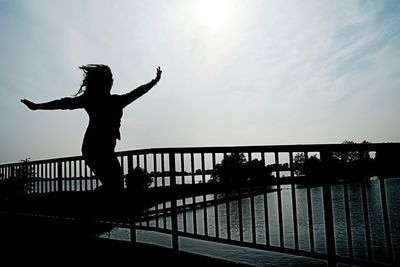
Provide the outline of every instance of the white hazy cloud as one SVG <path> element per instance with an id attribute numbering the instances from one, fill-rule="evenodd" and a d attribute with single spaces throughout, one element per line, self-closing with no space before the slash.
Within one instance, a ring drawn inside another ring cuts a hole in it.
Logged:
<path id="1" fill-rule="evenodd" d="M 125 109 L 121 128 L 122 138 L 117 147 L 118 151 L 149 147 L 313 143 L 337 143 L 345 140 L 381 142 L 400 141 L 400 127 L 396 122 L 400 109 L 400 27 L 400 4 L 396 1 L 257 1 L 204 1 L 177 0 L 173 1 L 18 1 L 0 1 L 0 121 L 2 128 L 0 135 L 0 162 L 14 161 L 28 157 L 38 159 L 80 154 L 80 146 L 87 122 L 85 111 L 29 111 L 18 101 L 23 97 L 39 102 L 72 95 L 78 90 L 83 75 L 77 66 L 90 63 L 108 63 L 114 74 L 114 93 L 124 93 L 152 79 L 155 74 L 155 68 L 160 65 L 163 70 L 162 80 L 153 90 Z"/>

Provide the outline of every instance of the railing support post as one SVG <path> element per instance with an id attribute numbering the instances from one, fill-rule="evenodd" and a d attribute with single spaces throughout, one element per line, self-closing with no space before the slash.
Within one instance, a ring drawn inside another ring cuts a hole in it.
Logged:
<path id="1" fill-rule="evenodd" d="M 331 193 L 331 189 L 329 184 L 325 184 L 323 187 L 324 212 L 325 221 L 326 241 L 326 245 L 328 257 L 328 266 L 336 266 L 335 253 L 336 255 L 335 246 L 335 242 L 334 227 L 332 209 Z"/>
<path id="2" fill-rule="evenodd" d="M 130 236 L 130 240 L 132 243 L 136 243 L 136 227 L 135 222 L 136 224 L 136 219 L 135 214 L 131 214 L 130 216 L 129 223 Z M 131 153 L 127 158 L 128 170 L 128 174 L 132 174 L 134 168 L 133 167 L 133 156 Z M 136 210 L 136 208 L 132 209 L 135 210 Z M 135 203 L 132 205 L 136 205 Z"/>
<path id="3" fill-rule="evenodd" d="M 178 233 L 177 213 L 177 209 L 176 188 L 176 176 L 175 157 L 175 153 L 171 152 L 170 154 L 169 152 L 169 163 L 170 183 L 172 195 L 171 206 L 171 216 L 172 238 L 172 246 L 173 250 L 179 250 Z"/>
<path id="4" fill-rule="evenodd" d="M 382 209 L 384 225 L 387 248 L 387 251 L 390 265 L 394 265 L 395 261 L 393 253 L 393 247 L 391 239 L 390 222 L 389 224 L 388 210 L 386 196 L 385 182 L 383 177 L 379 178 L 380 185 L 381 197 Z"/>
<path id="5" fill-rule="evenodd" d="M 335 239 L 334 230 L 333 213 L 332 204 L 331 187 L 328 180 L 324 182 L 323 189 L 323 198 L 324 214 L 325 226 L 326 242 L 326 246 L 328 258 L 328 267 L 336 266 L 336 258 Z M 327 164 L 327 156 L 328 158 L 327 152 L 321 152 L 321 158 L 322 164 Z"/>
<path id="6" fill-rule="evenodd" d="M 58 161 L 57 164 L 57 192 L 62 192 L 62 161 Z"/>

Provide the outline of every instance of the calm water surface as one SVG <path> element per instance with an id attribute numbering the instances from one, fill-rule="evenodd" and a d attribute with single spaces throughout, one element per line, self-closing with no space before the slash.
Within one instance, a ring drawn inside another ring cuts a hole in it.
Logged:
<path id="1" fill-rule="evenodd" d="M 180 249 L 201 254 L 259 266 L 325 266 L 326 262 L 307 258 L 265 251 L 215 243 L 187 238 L 179 238 Z M 376 261 L 385 262 L 387 258 L 386 244 L 383 220 L 379 180 L 366 181 L 367 209 L 371 234 L 372 256 Z M 350 183 L 348 187 L 352 242 L 354 257 L 363 259 L 367 259 L 367 245 L 365 237 L 364 214 L 361 183 Z M 400 251 L 400 178 L 392 178 L 385 180 L 389 220 L 394 254 L 396 258 L 396 263 L 400 264 L 400 257 L 397 252 Z M 344 189 L 343 185 L 333 185 L 332 190 L 332 197 L 336 246 L 337 255 L 348 256 L 347 232 L 345 212 Z M 310 188 L 311 196 L 315 251 L 325 253 L 326 247 L 322 187 Z M 307 188 L 296 188 L 296 205 L 299 240 L 299 249 L 304 250 L 310 250 L 310 237 L 308 219 Z M 281 189 L 282 203 L 284 243 L 285 247 L 294 248 L 294 236 L 292 208 L 291 187 Z M 269 237 L 270 245 L 279 246 L 279 233 L 277 192 L 267 193 Z M 218 211 L 218 229 L 220 238 L 227 238 L 226 204 L 207 207 L 207 219 L 208 235 L 215 236 L 215 207 Z M 266 244 L 264 196 L 254 196 L 255 210 L 256 236 L 257 243 Z M 243 239 L 248 242 L 252 241 L 252 222 L 250 198 L 241 199 L 243 227 Z M 169 235 L 148 231 L 137 231 L 137 241 L 171 247 L 171 239 Z M 232 240 L 239 240 L 239 201 L 233 201 L 229 203 L 231 236 Z M 101 237 L 125 240 L 129 240 L 129 229 L 115 228 L 110 232 L 102 235 Z M 193 212 L 189 211 L 178 216 L 178 229 L 183 230 L 183 216 L 186 216 L 187 225 L 187 231 L 193 234 Z M 196 210 L 197 234 L 204 234 L 204 209 Z M 170 229 L 170 223 L 168 219 L 166 227 Z M 159 224 L 163 225 L 163 219 L 159 219 Z M 191 199 L 185 200 L 186 204 L 190 203 Z M 150 225 L 155 225 L 155 221 L 151 221 Z M 206 198 L 211 200 L 213 195 Z M 204 198 L 200 197 L 199 202 Z"/>

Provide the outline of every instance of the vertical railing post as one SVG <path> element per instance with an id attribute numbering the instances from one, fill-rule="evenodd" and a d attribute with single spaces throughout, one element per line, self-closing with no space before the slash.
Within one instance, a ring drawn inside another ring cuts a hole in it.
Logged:
<path id="1" fill-rule="evenodd" d="M 57 192 L 62 192 L 62 161 L 57 161 Z"/>
<path id="2" fill-rule="evenodd" d="M 176 174 L 175 157 L 175 153 L 171 152 L 169 154 L 169 163 L 170 183 L 172 195 L 171 204 L 171 212 L 172 242 L 172 246 L 173 250 L 179 250 L 178 233 L 177 213 L 176 184 Z"/>
<path id="3" fill-rule="evenodd" d="M 325 224 L 326 230 L 325 228 L 326 234 L 326 245 L 328 257 L 328 266 L 336 266 L 335 255 L 336 254 L 335 247 L 334 227 L 332 209 L 331 192 L 331 188 L 329 184 L 324 184 L 323 187 L 323 196 Z"/>
<path id="4" fill-rule="evenodd" d="M 324 182 L 323 189 L 323 198 L 324 214 L 325 226 L 326 242 L 326 246 L 328 258 L 328 266 L 336 266 L 336 259 L 335 261 L 336 255 L 335 243 L 334 228 L 333 213 L 332 204 L 331 187 L 328 180 Z M 327 164 L 326 160 L 328 156 L 326 151 L 320 153 L 322 164 Z"/>
<path id="5" fill-rule="evenodd" d="M 14 178 L 14 180 L 17 176 L 16 169 L 14 165 L 10 167 L 10 171 L 8 179 L 9 178 Z"/>
<path id="6" fill-rule="evenodd" d="M 281 168 L 280 170 L 279 152 L 275 151 L 275 158 L 276 178 L 277 198 L 278 211 L 278 215 L 279 233 L 280 247 L 282 248 L 285 246 L 284 241 L 283 219 L 282 200 L 281 183 L 280 178 L 281 180 L 280 173 Z"/>
<path id="7" fill-rule="evenodd" d="M 393 251 L 393 247 L 391 239 L 390 222 L 389 224 L 388 208 L 387 204 L 386 195 L 385 182 L 383 177 L 379 177 L 380 186 L 381 198 L 384 227 L 386 242 L 387 251 L 390 265 L 394 265 L 395 263 Z"/>
<path id="8" fill-rule="evenodd" d="M 296 191 L 296 187 L 294 181 L 294 168 L 293 151 L 289 151 L 289 156 L 290 176 L 293 182 L 291 184 L 291 191 L 292 209 L 293 223 L 294 243 L 295 249 L 298 250 L 299 248 L 299 238 L 298 229 L 297 214 L 297 210 Z"/>
<path id="9" fill-rule="evenodd" d="M 136 224 L 135 218 L 135 214 L 131 214 L 130 217 L 129 221 L 130 227 L 130 240 L 132 243 L 136 243 L 136 227 L 135 222 Z M 127 157 L 128 171 L 128 175 L 131 175 L 133 172 L 133 155 L 131 154 L 130 153 Z M 136 210 L 135 206 L 133 209 L 130 210 Z M 132 177 L 129 178 L 132 179 Z M 135 204 L 136 203 L 132 204 L 135 205 Z"/>

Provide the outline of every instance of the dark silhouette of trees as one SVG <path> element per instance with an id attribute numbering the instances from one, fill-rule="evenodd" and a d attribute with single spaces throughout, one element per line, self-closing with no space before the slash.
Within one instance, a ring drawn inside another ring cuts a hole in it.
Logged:
<path id="1" fill-rule="evenodd" d="M 272 167 L 270 166 L 265 166 L 263 162 L 261 160 L 255 159 L 247 163 L 248 181 L 252 184 L 256 184 L 256 185 L 260 184 L 264 184 L 273 177 L 272 174 Z"/>
<path id="2" fill-rule="evenodd" d="M 246 166 L 246 161 L 245 157 L 243 153 L 232 153 L 232 154 L 225 156 L 221 163 L 215 166 L 215 173 L 212 177 L 215 181 L 220 183 L 227 184 L 239 184 L 245 180 L 246 180 L 246 176 L 245 172 Z"/>
<path id="3" fill-rule="evenodd" d="M 30 193 L 32 190 L 32 178 L 34 178 L 36 174 L 35 174 L 33 166 L 29 165 L 30 157 L 23 160 L 19 160 L 24 164 L 11 168 L 11 174 L 8 179 L 4 179 L 0 180 L 1 184 L 0 189 L 0 193 L 3 197 L 7 197 L 17 195 Z"/>
<path id="4" fill-rule="evenodd" d="M 322 171 L 321 168 L 321 160 L 317 157 L 317 153 L 307 158 L 307 161 L 304 153 L 298 153 L 294 156 L 293 161 L 293 166 L 295 175 L 299 176 L 306 175 L 315 175 L 320 174 L 318 173 Z"/>
<path id="5" fill-rule="evenodd" d="M 343 151 L 325 151 L 320 153 L 320 158 L 317 157 L 317 154 L 310 156 L 306 158 L 304 153 L 297 153 L 293 159 L 293 166 L 295 175 L 302 176 L 307 176 L 311 179 L 317 176 L 330 180 L 342 179 L 351 177 L 352 179 L 357 178 L 361 179 L 369 176 L 396 175 L 400 174 L 400 156 L 398 151 L 389 150 L 389 151 L 384 150 L 380 151 L 376 151 L 376 158 L 371 158 L 369 151 L 361 150 L 356 151 L 343 149 Z M 358 143 L 351 141 L 344 141 L 343 144 L 350 145 L 354 145 Z M 360 144 L 368 144 L 368 141 L 364 141 Z"/>
<path id="6" fill-rule="evenodd" d="M 368 151 L 344 151 L 340 152 L 331 152 L 331 157 L 342 163 L 354 162 L 360 160 L 370 158 Z M 358 144 L 355 142 L 346 140 L 342 142 L 342 144 L 353 145 Z M 365 140 L 360 144 L 366 144 L 371 143 Z"/>
<path id="7" fill-rule="evenodd" d="M 246 159 L 245 155 L 243 153 L 235 152 L 229 155 L 225 156 L 221 163 L 217 164 L 211 177 L 211 182 L 216 182 L 221 183 L 227 186 L 252 185 L 267 183 L 268 179 L 272 177 L 271 173 L 271 169 L 264 165 L 262 161 L 255 159 L 249 162 Z"/>

